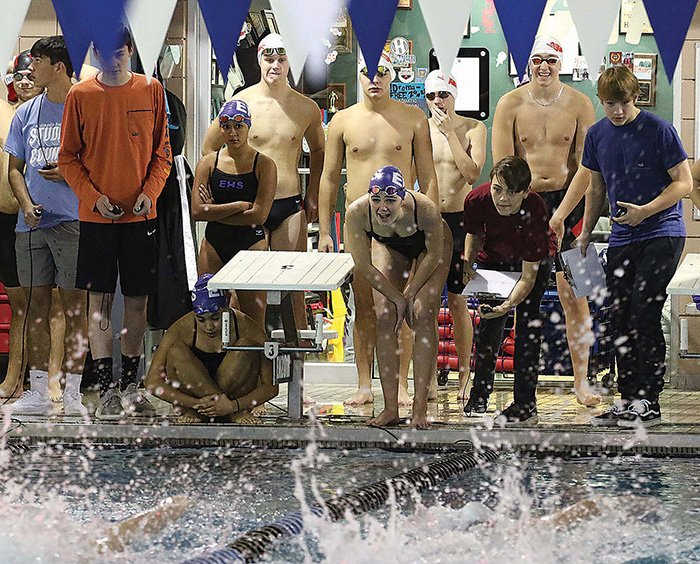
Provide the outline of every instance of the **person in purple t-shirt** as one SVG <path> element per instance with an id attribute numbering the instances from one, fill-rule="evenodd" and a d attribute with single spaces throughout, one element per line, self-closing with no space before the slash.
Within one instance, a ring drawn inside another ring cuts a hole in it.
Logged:
<path id="1" fill-rule="evenodd" d="M 501 420 L 506 424 L 537 423 L 536 390 L 542 334 L 540 304 L 551 274 L 556 245 L 548 226 L 548 209 L 542 197 L 530 190 L 532 176 L 528 165 L 522 158 L 510 156 L 498 162 L 490 173 L 491 183 L 482 184 L 467 195 L 464 205 L 464 223 L 466 232 L 464 282 L 466 283 L 477 274 L 472 265 L 485 269 L 503 271 L 518 271 L 522 273 L 507 299 L 482 301 L 479 310 L 481 321 L 477 327 L 474 381 L 464 411 L 467 416 L 485 413 L 493 387 L 496 359 L 508 313 L 512 308 L 516 307 L 516 320 L 514 402 L 501 413 Z"/>
<path id="2" fill-rule="evenodd" d="M 633 427 L 639 424 L 652 425 L 660 422 L 661 416 L 658 399 L 664 384 L 666 347 L 661 326 L 662 307 L 667 297 L 666 289 L 679 263 L 685 239 L 681 200 L 692 192 L 692 177 L 686 154 L 677 133 L 671 124 L 652 114 L 637 108 L 634 104 L 640 91 L 637 79 L 627 67 L 617 66 L 603 71 L 598 82 L 598 92 L 606 117 L 592 126 L 586 136 L 582 163 L 562 204 L 551 220 L 552 229 L 559 235 L 562 230 L 562 217 L 587 193 L 583 230 L 577 242 L 584 253 L 591 233 L 605 206 L 606 191 L 611 206 L 612 230 L 607 253 L 607 284 L 611 305 L 611 327 L 617 349 L 618 386 L 621 396 L 607 411 L 592 420 L 593 425 Z"/>

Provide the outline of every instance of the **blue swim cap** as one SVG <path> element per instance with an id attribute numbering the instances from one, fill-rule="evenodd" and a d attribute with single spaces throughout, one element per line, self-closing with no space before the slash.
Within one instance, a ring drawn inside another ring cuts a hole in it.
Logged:
<path id="1" fill-rule="evenodd" d="M 247 105 L 244 101 L 235 99 L 227 102 L 222 106 L 218 117 L 220 126 L 232 121 L 235 123 L 245 123 L 250 129 L 251 125 L 251 119 L 249 109 Z"/>
<path id="2" fill-rule="evenodd" d="M 207 273 L 199 277 L 191 294 L 192 304 L 195 314 L 199 315 L 207 313 L 215 313 L 228 306 L 228 294 L 223 290 L 212 290 L 207 287 L 209 281 L 214 275 Z"/>
<path id="3" fill-rule="evenodd" d="M 371 179 L 369 185 L 368 193 L 373 194 L 377 194 L 382 190 L 388 195 L 397 195 L 403 200 L 406 193 L 403 176 L 400 170 L 396 166 L 387 165 L 377 170 Z"/>

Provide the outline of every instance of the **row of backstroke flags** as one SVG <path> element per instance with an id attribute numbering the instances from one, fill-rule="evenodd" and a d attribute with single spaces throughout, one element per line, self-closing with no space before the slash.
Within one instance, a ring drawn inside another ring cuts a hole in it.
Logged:
<path id="1" fill-rule="evenodd" d="M 160 53 L 177 0 L 52 0 L 63 33 L 75 68 L 80 68 L 91 44 L 105 51 L 113 49 L 117 31 L 122 22 L 128 22 L 145 70 L 153 69 Z M 398 0 L 269 0 L 280 31 L 284 38 L 292 74 L 297 79 L 309 55 L 315 53 L 320 42 L 328 36 L 341 7 L 346 6 L 359 44 L 372 76 L 389 33 L 397 8 Z M 635 10 L 646 10 L 668 78 L 672 79 L 698 0 L 636 0 Z M 471 16 L 473 0 L 417 0 L 442 70 L 450 69 L 459 49 L 466 24 Z M 520 74 L 524 72 L 535 36 L 548 0 L 486 0 L 487 5 L 493 5 L 514 62 Z M 582 51 L 589 62 L 600 61 L 607 51 L 608 38 L 620 12 L 620 0 L 562 0 L 568 7 L 577 30 Z M 250 5 L 251 0 L 197 0 L 218 61 L 232 61 Z M 0 62 L 11 58 L 31 0 L 14 0 L 3 3 L 3 16 L 0 20 Z M 229 68 L 219 68 L 226 76 Z"/>

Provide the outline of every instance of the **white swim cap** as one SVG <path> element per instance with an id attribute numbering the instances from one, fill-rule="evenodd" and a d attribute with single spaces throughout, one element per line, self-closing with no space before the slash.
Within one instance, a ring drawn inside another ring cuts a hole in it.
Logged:
<path id="1" fill-rule="evenodd" d="M 553 55 L 563 59 L 563 49 L 559 40 L 558 40 L 552 36 L 546 35 L 536 37 L 530 56 L 537 54 L 542 55 Z"/>
<path id="2" fill-rule="evenodd" d="M 444 74 L 439 70 L 432 70 L 427 76 L 425 80 L 425 94 L 436 93 L 442 91 L 446 91 L 452 94 L 453 98 L 457 99 L 458 90 L 456 81 L 452 75 L 449 75 L 446 81 Z"/>
<path id="3" fill-rule="evenodd" d="M 257 54 L 258 63 L 260 63 L 263 56 L 263 50 L 273 50 L 278 55 L 285 55 L 286 53 L 282 36 L 276 33 L 271 33 L 263 38 L 258 45 Z"/>
<path id="4" fill-rule="evenodd" d="M 392 82 L 396 77 L 396 72 L 394 67 L 390 59 L 389 55 L 386 51 L 382 51 L 381 57 L 378 66 L 383 66 L 388 67 Z M 363 56 L 361 52 L 358 55 L 358 72 L 367 67 Z"/>

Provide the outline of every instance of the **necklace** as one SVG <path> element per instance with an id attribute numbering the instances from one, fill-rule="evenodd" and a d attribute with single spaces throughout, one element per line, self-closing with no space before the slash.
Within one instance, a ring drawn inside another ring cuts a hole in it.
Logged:
<path id="1" fill-rule="evenodd" d="M 560 97 L 563 91 L 564 87 L 563 83 L 558 93 L 554 99 L 548 103 L 544 103 L 536 99 L 533 95 L 529 87 L 527 89 L 529 95 L 532 100 L 537 104 L 543 107 L 547 107 L 550 106 L 556 102 Z"/>

